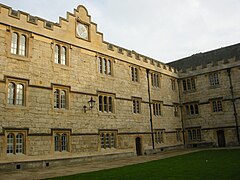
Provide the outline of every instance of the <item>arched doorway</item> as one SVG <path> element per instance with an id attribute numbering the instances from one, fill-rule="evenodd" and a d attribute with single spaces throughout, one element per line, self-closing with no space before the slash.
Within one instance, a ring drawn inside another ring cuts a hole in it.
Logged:
<path id="1" fill-rule="evenodd" d="M 139 137 L 138 136 L 135 140 L 136 148 L 136 152 L 138 156 L 142 155 L 142 151 L 141 138 Z"/>
<path id="2" fill-rule="evenodd" d="M 217 133 L 218 143 L 218 147 L 225 147 L 225 138 L 224 131 L 222 130 L 218 130 Z"/>

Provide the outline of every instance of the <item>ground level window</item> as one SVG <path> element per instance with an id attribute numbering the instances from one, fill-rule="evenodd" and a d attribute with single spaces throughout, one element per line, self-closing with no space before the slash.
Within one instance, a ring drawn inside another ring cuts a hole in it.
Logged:
<path id="1" fill-rule="evenodd" d="M 155 142 L 158 144 L 164 143 L 164 130 L 156 130 L 155 133 Z"/>
<path id="2" fill-rule="evenodd" d="M 25 139 L 26 137 L 25 132 L 11 132 L 7 133 L 7 154 L 24 154 L 25 152 Z"/>
<path id="3" fill-rule="evenodd" d="M 100 132 L 100 144 L 102 149 L 112 148 L 116 148 L 116 134 L 118 133 L 109 131 L 105 132 Z"/>
<path id="4" fill-rule="evenodd" d="M 69 142 L 68 138 L 69 140 L 69 136 L 68 134 L 70 133 L 64 132 L 55 132 L 54 135 L 54 151 L 62 152 L 64 151 L 68 151 L 69 147 L 68 147 Z"/>
<path id="5" fill-rule="evenodd" d="M 181 142 L 182 141 L 181 136 L 181 130 L 177 130 L 176 133 L 176 138 L 177 142 Z"/>
<path id="6" fill-rule="evenodd" d="M 191 141 L 201 141 L 201 130 L 199 129 L 189 129 L 188 132 L 188 140 Z"/>

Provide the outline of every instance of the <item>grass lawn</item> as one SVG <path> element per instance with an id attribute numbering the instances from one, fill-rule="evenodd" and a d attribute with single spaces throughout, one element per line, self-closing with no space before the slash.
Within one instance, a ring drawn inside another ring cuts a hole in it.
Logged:
<path id="1" fill-rule="evenodd" d="M 227 149 L 225 150 L 207 150 L 193 153 L 155 161 L 118 168 L 87 173 L 78 174 L 70 176 L 53 178 L 54 179 L 64 179 L 68 180 L 75 179 L 88 179 L 86 180 L 95 179 L 105 179 L 103 180 L 122 179 L 126 180 L 129 179 L 193 179 L 230 179 L 228 180 L 236 179 L 240 179 L 240 149 Z"/>

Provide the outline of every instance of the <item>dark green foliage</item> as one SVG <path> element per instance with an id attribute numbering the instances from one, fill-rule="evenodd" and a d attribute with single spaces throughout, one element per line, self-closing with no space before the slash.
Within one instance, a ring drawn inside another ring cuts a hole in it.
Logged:
<path id="1" fill-rule="evenodd" d="M 132 179 L 218 179 L 240 179 L 240 149 L 233 149 L 231 150 L 207 150 L 193 153 L 155 161 L 140 164 L 132 165 L 114 169 L 104 170 L 88 173 L 84 173 L 70 176 L 53 178 L 56 179 L 64 179 L 68 180 L 75 179 L 85 179 L 89 180 L 94 179 L 110 180 L 114 179 L 125 179 L 123 180 Z"/>

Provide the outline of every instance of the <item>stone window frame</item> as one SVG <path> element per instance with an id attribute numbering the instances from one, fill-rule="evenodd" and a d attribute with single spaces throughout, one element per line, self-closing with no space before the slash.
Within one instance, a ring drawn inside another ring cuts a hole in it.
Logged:
<path id="1" fill-rule="evenodd" d="M 136 97 L 132 97 L 132 113 L 135 114 L 141 114 L 141 108 L 142 98 Z"/>
<path id="2" fill-rule="evenodd" d="M 114 76 L 113 68 L 113 64 L 114 62 L 113 58 L 101 55 L 97 55 L 97 70 L 99 74 L 111 77 L 112 76 Z"/>
<path id="3" fill-rule="evenodd" d="M 179 117 L 180 113 L 179 115 L 180 112 L 179 105 L 178 103 L 173 103 L 173 109 L 174 115 L 175 117 Z"/>
<path id="4" fill-rule="evenodd" d="M 77 26 L 80 22 L 80 24 L 84 25 L 87 30 L 88 35 L 87 39 L 80 37 L 76 31 L 75 33 L 75 37 L 82 40 L 89 42 L 91 42 L 91 24 L 87 22 L 80 20 L 80 19 L 78 16 L 75 23 L 75 32 L 77 27 Z"/>
<path id="5" fill-rule="evenodd" d="M 99 130 L 99 141 L 100 149 L 116 149 L 117 147 L 117 132 L 118 134 L 117 130 Z"/>
<path id="6" fill-rule="evenodd" d="M 161 86 L 161 74 L 156 72 L 151 72 L 150 75 L 151 83 L 152 87 L 156 88 L 160 88 Z"/>
<path id="7" fill-rule="evenodd" d="M 187 131 L 187 138 L 188 142 L 194 142 L 201 141 L 201 136 L 202 138 L 201 132 L 201 128 L 200 127 L 198 128 L 188 128 Z"/>
<path id="8" fill-rule="evenodd" d="M 5 153 L 8 155 L 26 155 L 27 153 L 27 138 L 28 130 L 20 129 L 7 129 L 9 130 L 5 130 Z M 13 135 L 12 143 L 9 143 L 8 135 Z M 22 142 L 18 142 L 17 137 L 18 135 L 22 135 Z M 11 146 L 12 146 L 12 153 L 8 152 L 9 151 Z M 19 151 L 20 151 L 21 149 L 21 152 L 16 152 Z"/>
<path id="9" fill-rule="evenodd" d="M 69 96 L 70 92 L 70 88 L 65 86 L 57 85 L 53 85 L 52 90 L 52 94 L 53 98 L 52 102 L 52 106 L 54 110 L 69 110 L 70 108 L 70 94 Z M 62 102 L 61 92 L 65 92 L 65 105 L 66 106 L 62 107 L 63 100 Z M 58 103 L 59 105 L 55 107 L 56 94 L 54 93 L 57 91 L 59 92 L 58 96 L 59 96 L 57 101 L 57 105 Z"/>
<path id="10" fill-rule="evenodd" d="M 163 144 L 165 141 L 165 129 L 155 129 L 154 136 L 155 134 L 155 143 L 159 144 Z"/>
<path id="11" fill-rule="evenodd" d="M 194 103 L 189 103 L 185 104 L 185 114 L 188 116 L 198 116 L 200 114 L 199 107 L 199 103 L 197 102 L 192 102 Z"/>
<path id="12" fill-rule="evenodd" d="M 219 113 L 223 112 L 224 107 L 223 106 L 223 102 L 222 98 L 218 98 L 216 99 L 211 99 L 210 101 L 211 109 L 212 113 Z"/>
<path id="13" fill-rule="evenodd" d="M 171 82 L 171 87 L 172 91 L 176 91 L 177 87 L 176 89 L 176 79 L 171 78 L 170 80 Z"/>
<path id="14" fill-rule="evenodd" d="M 57 41 L 53 41 L 52 44 L 52 54 L 53 52 L 52 60 L 53 64 L 57 66 L 59 65 L 63 67 L 69 67 L 70 65 L 70 45 L 68 45 L 68 44 Z M 63 62 L 62 55 L 62 51 L 64 47 L 66 51 L 65 54 L 65 63 L 61 63 Z M 56 47 L 59 47 L 58 62 L 56 62 Z"/>
<path id="15" fill-rule="evenodd" d="M 131 77 L 131 81 L 134 82 L 140 83 L 140 71 L 139 67 L 135 66 L 130 66 Z"/>
<path id="16" fill-rule="evenodd" d="M 70 147 L 71 137 L 71 131 L 69 130 L 64 130 L 58 129 L 60 130 L 52 130 L 52 137 L 53 147 L 53 151 L 56 153 L 69 152 L 71 151 Z M 67 137 L 66 141 L 63 141 L 62 137 L 66 137 L 65 136 Z M 56 137 L 59 137 L 57 140 Z M 56 143 L 57 141 L 57 145 Z"/>
<path id="17" fill-rule="evenodd" d="M 162 114 L 163 110 L 162 112 L 163 105 L 163 101 L 155 101 L 155 99 L 152 103 L 153 110 L 153 114 L 156 118 L 157 117 L 164 115 Z"/>
<path id="18" fill-rule="evenodd" d="M 181 129 L 176 129 L 176 141 L 178 142 L 182 142 L 182 140 L 181 133 L 182 133 Z"/>
<path id="19" fill-rule="evenodd" d="M 114 114 L 115 112 L 115 94 L 100 92 L 98 94 L 98 112 L 101 113 Z M 108 102 L 112 101 L 111 102 L 111 103 Z"/>
<path id="20" fill-rule="evenodd" d="M 28 103 L 27 104 L 28 100 L 28 80 L 20 79 L 18 78 L 6 77 L 6 96 L 5 101 L 6 107 L 17 108 L 23 108 L 27 107 Z M 16 103 L 17 101 L 17 85 L 19 85 L 19 84 L 23 86 L 22 102 L 23 100 L 22 104 L 18 104 Z M 8 103 L 9 93 L 9 84 L 11 83 L 15 85 L 13 95 L 13 105 L 12 103 Z"/>
<path id="21" fill-rule="evenodd" d="M 219 75 L 219 73 L 218 72 L 214 72 L 212 73 L 211 73 L 208 75 L 209 79 L 209 83 L 210 87 L 215 87 L 220 86 Z"/>
<path id="22" fill-rule="evenodd" d="M 10 27 L 6 30 L 9 32 L 7 38 L 7 56 L 13 58 L 17 60 L 28 61 L 30 61 L 30 57 L 32 44 L 32 33 L 31 33 L 27 31 L 22 30 L 15 28 Z M 19 40 L 21 36 L 24 36 L 25 38 L 25 54 L 23 55 L 19 54 L 20 44 L 20 40 Z M 18 36 L 16 51 L 17 51 L 16 53 L 12 53 L 12 37 L 15 32 Z"/>
<path id="23" fill-rule="evenodd" d="M 192 78 L 186 78 L 182 80 L 182 84 L 183 90 L 185 92 L 191 91 L 189 92 L 194 91 L 196 91 L 196 78 L 194 77 L 190 77 Z"/>

